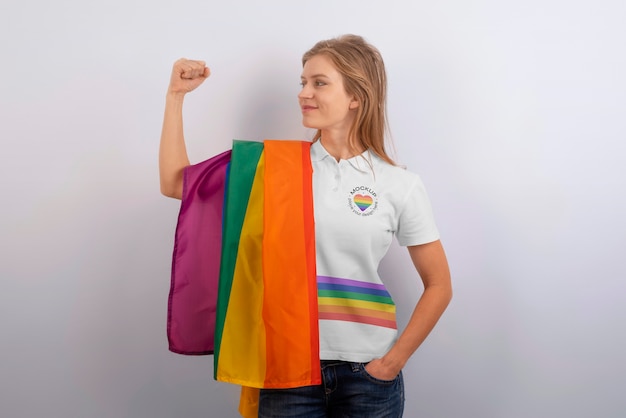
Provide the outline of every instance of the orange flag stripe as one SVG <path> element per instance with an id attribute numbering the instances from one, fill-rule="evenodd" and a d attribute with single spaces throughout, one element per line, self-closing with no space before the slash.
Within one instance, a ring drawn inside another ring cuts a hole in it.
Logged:
<path id="1" fill-rule="evenodd" d="M 312 227 L 312 208 L 311 167 L 308 149 L 311 145 L 296 141 L 268 141 L 264 143 L 266 160 L 263 253 L 264 293 L 263 316 L 266 327 L 267 365 L 265 387 L 294 387 L 321 383 L 319 360 L 319 351 L 317 311 L 317 299 L 313 234 L 304 227 Z M 276 301 L 280 301 L 281 310 L 275 309 Z"/>

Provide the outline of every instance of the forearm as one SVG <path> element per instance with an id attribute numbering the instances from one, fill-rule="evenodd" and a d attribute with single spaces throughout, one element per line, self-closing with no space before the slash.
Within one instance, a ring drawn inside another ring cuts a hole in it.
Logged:
<path id="1" fill-rule="evenodd" d="M 435 326 L 451 300 L 452 294 L 451 286 L 447 284 L 434 284 L 425 288 L 423 293 L 417 304 L 405 329 L 401 334 L 395 344 L 381 360 L 385 366 L 395 371 L 399 372 L 404 366 L 413 353 L 417 350 Z"/>
<path id="2" fill-rule="evenodd" d="M 190 163 L 188 157 L 184 139 L 183 124 L 183 115 L 182 111 L 183 107 L 184 94 L 167 92 L 166 101 L 159 153 L 159 163 L 160 185 L 161 193 L 167 196 L 179 199 L 182 197 L 183 179 L 183 171 Z"/>

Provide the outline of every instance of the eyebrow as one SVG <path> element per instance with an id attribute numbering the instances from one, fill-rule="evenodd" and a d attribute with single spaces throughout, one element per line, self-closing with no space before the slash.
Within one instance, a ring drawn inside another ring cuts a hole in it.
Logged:
<path id="1" fill-rule="evenodd" d="M 330 78 L 326 75 L 322 73 L 318 73 L 320 74 L 315 74 L 310 76 L 309 78 L 313 78 L 322 77 L 329 79 Z M 301 75 L 301 79 L 307 78 L 303 75 Z"/>

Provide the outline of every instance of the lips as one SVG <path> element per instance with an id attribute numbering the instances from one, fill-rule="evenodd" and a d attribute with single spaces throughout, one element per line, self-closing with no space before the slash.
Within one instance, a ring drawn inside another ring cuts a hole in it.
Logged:
<path id="1" fill-rule="evenodd" d="M 308 105 L 304 105 L 300 107 L 303 113 L 311 111 L 317 109 L 317 107 L 312 106 Z"/>

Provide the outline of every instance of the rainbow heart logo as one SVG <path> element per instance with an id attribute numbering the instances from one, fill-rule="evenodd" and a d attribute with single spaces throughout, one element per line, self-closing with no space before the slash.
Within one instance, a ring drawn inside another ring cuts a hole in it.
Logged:
<path id="1" fill-rule="evenodd" d="M 371 196 L 367 195 L 356 194 L 353 198 L 353 200 L 356 205 L 361 211 L 362 212 L 364 211 L 371 206 L 373 202 L 373 198 Z"/>

